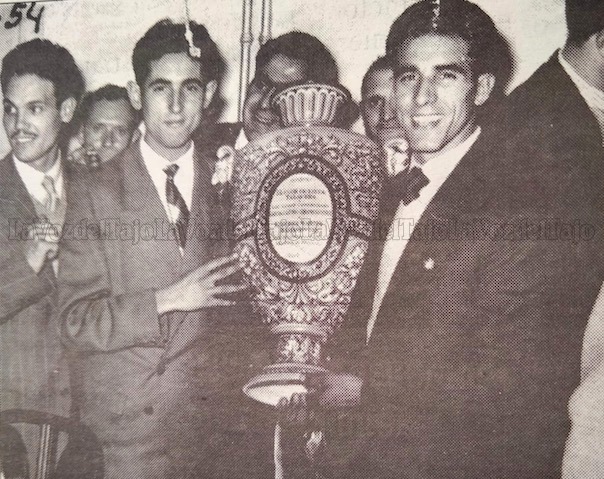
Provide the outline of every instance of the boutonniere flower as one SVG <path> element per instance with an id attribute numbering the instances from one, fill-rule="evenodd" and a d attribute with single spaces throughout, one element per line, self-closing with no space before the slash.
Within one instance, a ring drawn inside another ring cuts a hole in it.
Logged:
<path id="1" fill-rule="evenodd" d="M 396 175 L 405 169 L 409 164 L 409 159 L 408 145 L 407 141 L 401 138 L 393 139 L 387 142 L 384 146 L 386 154 L 386 167 L 388 175 L 391 177 Z"/>
<path id="2" fill-rule="evenodd" d="M 235 149 L 228 145 L 223 145 L 216 152 L 217 159 L 214 172 L 211 181 L 212 185 L 217 186 L 220 188 L 224 188 L 231 181 L 233 169 L 233 165 L 235 156 Z"/>

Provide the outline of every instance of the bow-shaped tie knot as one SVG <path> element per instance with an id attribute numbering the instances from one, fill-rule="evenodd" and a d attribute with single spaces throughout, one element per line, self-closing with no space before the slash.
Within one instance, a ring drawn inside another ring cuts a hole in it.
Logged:
<path id="1" fill-rule="evenodd" d="M 393 199 L 400 201 L 407 205 L 418 198 L 422 189 L 429 184 L 429 180 L 419 167 L 407 167 L 406 169 L 397 174 L 389 180 L 390 184 L 390 189 Z"/>

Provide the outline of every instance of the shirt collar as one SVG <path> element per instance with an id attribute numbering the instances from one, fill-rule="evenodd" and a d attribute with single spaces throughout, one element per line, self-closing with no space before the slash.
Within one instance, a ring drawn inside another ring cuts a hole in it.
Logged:
<path id="1" fill-rule="evenodd" d="M 185 168 L 193 165 L 194 145 L 192 141 L 188 150 L 179 158 L 172 162 L 168 160 L 154 151 L 145 140 L 144 135 L 140 141 L 140 148 L 141 154 L 145 163 L 149 169 L 162 169 L 171 164 L 177 164 L 181 168 Z"/>
<path id="2" fill-rule="evenodd" d="M 558 61 L 569 76 L 590 108 L 602 111 L 604 111 L 604 92 L 593 86 L 583 79 L 570 63 L 567 62 L 562 53 L 562 49 L 558 53 Z"/>
<path id="3" fill-rule="evenodd" d="M 236 140 L 234 146 L 235 150 L 238 150 L 244 148 L 249 142 L 244 130 L 243 127 L 242 127 Z"/>
<path id="4" fill-rule="evenodd" d="M 476 141 L 481 133 L 481 128 L 477 127 L 473 133 L 468 138 L 458 145 L 453 148 L 434 157 L 421 166 L 423 172 L 432 183 L 442 178 L 446 178 L 453 170 L 459 162 L 467 153 Z"/>
<path id="5" fill-rule="evenodd" d="M 27 163 L 20 160 L 13 154 L 12 156 L 13 162 L 18 173 L 26 187 L 30 195 L 38 200 L 43 202 L 47 194 L 42 184 L 43 179 L 47 176 L 52 178 L 57 194 L 62 197 L 63 189 L 63 170 L 61 154 L 62 153 L 58 152 L 56 161 L 48 171 L 42 172 L 36 169 Z"/>

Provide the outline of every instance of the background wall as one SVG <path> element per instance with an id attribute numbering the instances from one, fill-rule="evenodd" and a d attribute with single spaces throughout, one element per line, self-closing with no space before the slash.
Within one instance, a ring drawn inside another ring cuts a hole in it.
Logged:
<path id="1" fill-rule="evenodd" d="M 0 5 L 0 58 L 20 42 L 39 36 L 61 43 L 70 50 L 83 70 L 89 89 L 95 89 L 109 82 L 123 85 L 133 78 L 130 57 L 135 43 L 151 25 L 161 18 L 169 17 L 181 21 L 184 17 L 184 0 L 65 0 L 58 2 L 37 3 L 36 9 L 44 6 L 41 31 L 36 35 L 31 21 L 23 20 L 18 27 L 8 30 L 2 27 L 13 5 Z M 339 63 L 342 83 L 358 98 L 362 76 L 374 59 L 383 53 L 387 32 L 392 22 L 413 0 L 273 0 L 273 37 L 294 29 L 313 33 L 330 48 Z M 525 79 L 564 42 L 566 32 L 564 24 L 564 0 L 473 0 L 490 14 L 512 45 L 518 63 L 513 85 Z M 228 103 L 223 120 L 234 121 L 237 115 L 237 105 L 242 7 L 242 0 L 190 0 L 192 19 L 205 24 L 222 51 L 229 66 L 228 74 L 223 86 L 223 95 Z M 252 56 L 257 51 L 260 26 L 261 0 L 256 0 L 253 7 L 254 41 Z M 2 130 L 0 136 L 0 155 L 5 155 L 9 148 Z"/>

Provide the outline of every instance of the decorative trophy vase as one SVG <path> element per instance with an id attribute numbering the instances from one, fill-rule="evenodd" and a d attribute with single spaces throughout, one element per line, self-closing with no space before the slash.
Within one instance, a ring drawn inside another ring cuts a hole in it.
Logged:
<path id="1" fill-rule="evenodd" d="M 286 128 L 264 135 L 237 153 L 233 177 L 234 191 L 232 217 L 235 228 L 236 250 L 246 278 L 253 290 L 253 304 L 276 338 L 272 363 L 242 388 L 247 396 L 267 404 L 276 405 L 281 398 L 305 391 L 306 375 L 326 373 L 321 348 L 341 323 L 350 303 L 350 296 L 363 263 L 372 229 L 378 215 L 379 197 L 383 175 L 381 150 L 365 136 L 327 125 L 333 122 L 339 105 L 347 101 L 347 95 L 338 88 L 314 84 L 288 88 L 275 98 L 274 103 L 279 109 Z"/>

